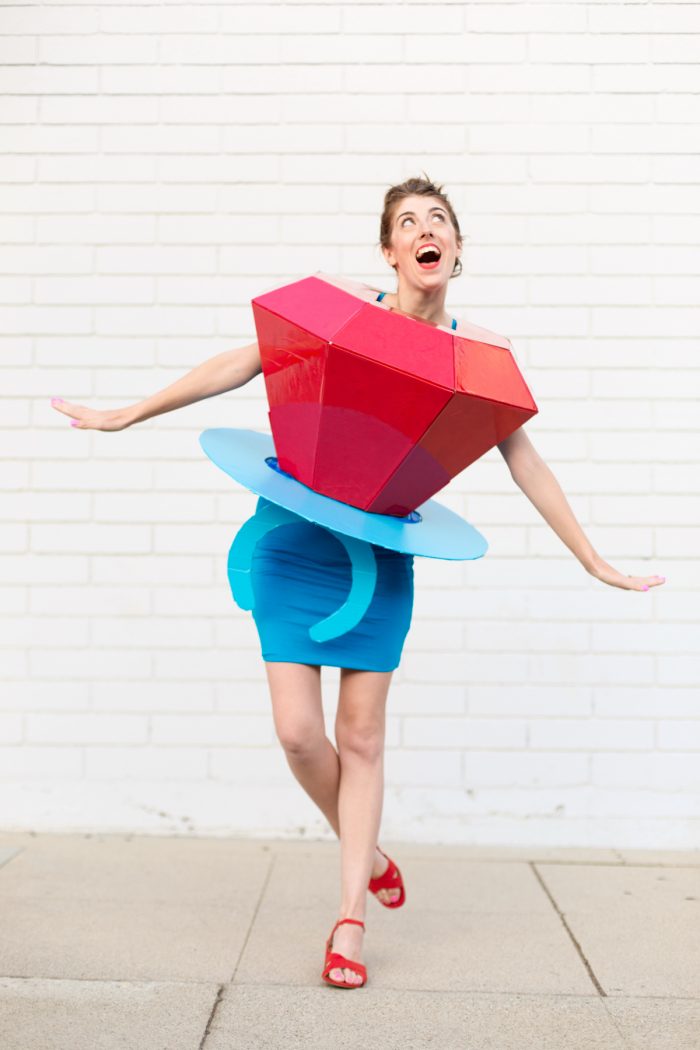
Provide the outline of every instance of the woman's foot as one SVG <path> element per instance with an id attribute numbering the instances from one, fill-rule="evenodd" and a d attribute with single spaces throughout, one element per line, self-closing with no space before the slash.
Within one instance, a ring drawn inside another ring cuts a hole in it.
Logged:
<path id="1" fill-rule="evenodd" d="M 389 860 L 376 848 L 375 853 L 374 862 L 370 877 L 373 879 L 381 876 L 389 868 Z M 401 896 L 401 892 L 400 888 L 380 889 L 376 894 L 377 898 L 382 901 L 391 904 L 398 900 Z"/>
<path id="2" fill-rule="evenodd" d="M 351 960 L 358 962 L 363 962 L 362 955 L 362 948 L 364 931 L 362 927 L 351 923 L 345 923 L 336 929 L 331 946 L 332 951 L 340 954 Z M 329 976 L 338 981 L 345 981 L 350 984 L 362 984 L 363 977 L 350 968 L 334 968 L 329 971 Z"/>

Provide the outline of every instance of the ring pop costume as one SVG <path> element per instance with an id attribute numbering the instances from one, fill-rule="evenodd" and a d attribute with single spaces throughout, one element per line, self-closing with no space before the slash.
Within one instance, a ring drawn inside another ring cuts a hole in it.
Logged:
<path id="1" fill-rule="evenodd" d="M 254 515 L 238 532 L 229 551 L 228 574 L 234 600 L 254 615 L 264 659 L 382 671 L 397 667 L 413 609 L 413 556 L 462 560 L 482 557 L 488 547 L 483 535 L 431 497 L 461 471 L 538 411 L 512 354 L 509 339 L 472 324 L 448 328 L 393 311 L 383 302 L 384 294 L 365 285 L 318 274 L 256 297 L 252 302 L 269 407 L 272 435 L 227 428 L 207 430 L 199 437 L 204 451 L 218 466 L 260 497 Z"/>

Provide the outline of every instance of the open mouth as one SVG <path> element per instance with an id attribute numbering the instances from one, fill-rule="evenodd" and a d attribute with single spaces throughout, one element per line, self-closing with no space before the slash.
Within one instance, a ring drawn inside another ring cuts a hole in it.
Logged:
<path id="1" fill-rule="evenodd" d="M 437 268 L 441 257 L 441 250 L 433 243 L 421 246 L 416 254 L 416 261 L 421 268 L 427 270 Z"/>

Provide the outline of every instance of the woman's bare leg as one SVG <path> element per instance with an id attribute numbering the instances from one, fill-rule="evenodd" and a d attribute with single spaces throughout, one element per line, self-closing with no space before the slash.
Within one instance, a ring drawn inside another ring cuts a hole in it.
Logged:
<path id="1" fill-rule="evenodd" d="M 281 662 L 266 662 L 265 666 L 271 695 L 275 728 L 293 774 L 307 793 L 321 810 L 336 834 L 340 837 L 340 825 L 338 811 L 338 799 L 340 780 L 340 765 L 338 753 L 326 734 L 321 697 L 320 667 L 311 665 Z M 378 877 L 388 868 L 388 861 L 375 849 L 371 877 Z M 379 890 L 378 898 L 390 903 L 399 898 L 401 892 L 396 889 Z"/>
<path id="2" fill-rule="evenodd" d="M 339 776 L 338 754 L 326 734 L 322 705 L 320 667 L 296 663 L 266 662 L 265 666 L 271 695 L 273 715 L 276 733 L 283 748 L 289 765 L 297 780 L 325 815 L 335 832 L 339 834 L 337 803 Z"/>
<path id="3" fill-rule="evenodd" d="M 340 917 L 365 918 L 367 886 L 373 867 L 383 804 L 384 774 L 385 708 L 392 672 L 377 672 L 342 669 L 339 701 L 335 727 L 340 763 L 340 779 L 338 799 L 341 851 L 341 892 Z M 332 948 L 347 957 L 361 962 L 363 930 L 358 925 L 346 924 L 336 930 Z M 331 976 L 339 980 L 360 983 L 362 978 L 350 969 L 331 971 Z"/>

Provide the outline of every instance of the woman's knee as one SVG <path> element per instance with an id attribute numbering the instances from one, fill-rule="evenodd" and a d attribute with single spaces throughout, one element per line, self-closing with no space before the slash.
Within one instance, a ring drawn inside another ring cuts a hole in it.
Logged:
<path id="1" fill-rule="evenodd" d="M 384 723 L 376 720 L 354 720 L 352 721 L 337 721 L 336 726 L 336 736 L 339 752 L 349 752 L 367 761 L 375 761 L 380 758 L 384 750 L 385 732 Z"/>
<path id="2" fill-rule="evenodd" d="M 276 722 L 275 726 L 278 739 L 286 753 L 299 759 L 316 752 L 322 743 L 325 736 L 325 726 L 302 719 L 285 718 Z"/>
<path id="3" fill-rule="evenodd" d="M 315 752 L 325 737 L 325 727 L 320 688 L 320 669 L 312 666 L 287 663 L 267 662 L 265 666 L 270 688 L 275 729 L 278 738 L 286 753 L 301 756 Z"/>

